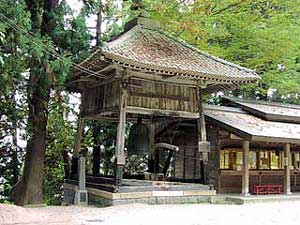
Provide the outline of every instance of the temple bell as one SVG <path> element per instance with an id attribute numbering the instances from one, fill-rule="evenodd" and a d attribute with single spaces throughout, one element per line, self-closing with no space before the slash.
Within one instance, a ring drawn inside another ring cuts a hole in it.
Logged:
<path id="1" fill-rule="evenodd" d="M 150 149 L 149 132 L 147 125 L 142 123 L 142 118 L 139 117 L 136 124 L 132 125 L 130 129 L 128 140 L 128 155 L 134 155 L 145 156 L 149 154 L 150 153 Z"/>

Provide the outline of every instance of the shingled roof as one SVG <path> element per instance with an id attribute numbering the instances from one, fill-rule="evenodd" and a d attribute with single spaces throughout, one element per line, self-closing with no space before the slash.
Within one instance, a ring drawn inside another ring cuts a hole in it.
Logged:
<path id="1" fill-rule="evenodd" d="M 249 100 L 238 98 L 228 97 L 224 97 L 222 98 L 228 101 L 229 101 L 229 105 L 237 106 L 241 108 L 245 111 L 249 113 L 259 117 L 265 120 L 276 121 L 289 122 L 296 123 L 300 123 L 300 105 L 286 104 L 276 102 L 272 102 L 257 100 Z"/>
<path id="2" fill-rule="evenodd" d="M 265 141 L 272 142 L 291 143 L 300 144 L 300 124 L 280 122 L 270 121 L 265 120 L 250 114 L 240 108 L 219 106 L 206 106 L 204 112 L 207 119 L 229 131 L 237 136 L 255 141 Z"/>
<path id="3" fill-rule="evenodd" d="M 215 85 L 220 86 L 213 91 L 219 91 L 231 88 L 237 88 L 240 84 L 249 83 L 257 81 L 259 77 L 254 71 L 229 62 L 201 51 L 181 40 L 176 39 L 160 29 L 159 24 L 154 21 L 144 17 L 139 17 L 127 24 L 123 33 L 117 36 L 102 47 L 93 52 L 90 57 L 81 63 L 80 65 L 96 72 L 96 66 L 99 70 L 99 62 L 102 61 L 119 65 L 137 71 L 141 71 L 149 74 L 153 73 L 165 76 L 165 78 L 169 77 L 176 77 L 180 79 L 189 79 L 206 81 L 208 85 L 212 85 L 207 90 Z"/>

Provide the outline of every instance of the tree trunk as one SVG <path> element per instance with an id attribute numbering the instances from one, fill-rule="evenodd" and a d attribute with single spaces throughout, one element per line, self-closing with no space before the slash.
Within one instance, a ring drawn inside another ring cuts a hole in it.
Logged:
<path id="1" fill-rule="evenodd" d="M 48 115 L 48 106 L 50 91 L 50 87 L 51 83 L 48 79 L 48 68 L 47 61 L 42 59 L 40 62 L 36 56 L 32 56 L 30 66 L 30 76 L 27 93 L 27 100 L 29 109 L 28 120 L 28 125 L 30 137 L 29 141 L 27 143 L 24 170 L 22 179 L 18 182 L 13 191 L 13 197 L 15 204 L 19 205 L 34 204 L 41 204 L 43 201 L 43 190 L 44 168 L 44 164 L 46 144 L 46 130 Z M 27 0 L 26 3 L 31 16 L 32 33 L 39 35 L 51 34 L 54 28 L 53 24 L 53 19 L 50 13 L 58 4 L 58 0 Z"/>
<path id="2" fill-rule="evenodd" d="M 102 28 L 101 30 L 102 24 L 102 3 L 100 0 L 99 5 L 99 6 L 97 14 L 96 30 L 96 46 L 99 46 L 101 43 L 101 38 Z"/>
<path id="3" fill-rule="evenodd" d="M 47 110 L 47 106 L 49 99 L 50 88 L 48 86 L 43 80 L 43 78 L 39 77 L 31 70 L 30 79 L 31 83 L 35 86 L 29 90 L 28 96 L 29 114 L 28 123 L 30 131 L 31 137 L 27 143 L 25 160 L 24 171 L 22 178 L 17 184 L 15 188 L 13 193 L 13 197 L 15 204 L 19 205 L 32 204 L 41 204 L 43 200 L 43 192 L 44 164 L 46 140 Z M 37 80 L 37 82 L 33 82 L 33 80 Z"/>
<path id="4" fill-rule="evenodd" d="M 101 128 L 100 124 L 96 121 L 95 120 L 92 124 L 93 134 L 93 138 L 94 144 L 92 156 L 93 156 L 92 161 L 92 171 L 94 176 L 99 176 L 100 174 L 100 153 L 101 155 L 100 148 L 100 142 L 99 137 Z M 101 37 L 102 13 L 102 3 L 100 0 L 99 5 L 99 7 L 97 12 L 96 31 L 96 46 L 99 46 L 101 43 Z"/>
<path id="5" fill-rule="evenodd" d="M 18 181 L 19 175 L 19 166 L 18 153 L 19 151 L 17 137 L 17 125 L 16 118 L 14 118 L 12 122 L 13 126 L 12 136 L 13 144 L 12 162 L 13 172 L 13 182 L 14 186 Z M 12 98 L 13 104 L 16 108 L 15 96 L 15 92 L 14 92 Z"/>

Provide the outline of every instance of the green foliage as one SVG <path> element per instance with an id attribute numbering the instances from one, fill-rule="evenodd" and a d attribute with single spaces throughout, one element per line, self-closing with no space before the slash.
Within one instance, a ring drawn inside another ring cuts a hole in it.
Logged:
<path id="1" fill-rule="evenodd" d="M 14 22 L 19 26 L 21 26 L 25 29 L 29 29 L 30 26 L 28 18 L 29 17 L 28 13 L 24 10 L 24 2 L 20 0 L 20 4 L 18 4 L 13 1 L 10 1 L 0 5 L 0 15 L 1 13 L 0 22 L 0 57 L 1 61 L 0 72 L 0 96 L 7 95 L 12 89 L 16 89 L 15 88 L 21 78 L 21 73 L 26 70 L 26 63 L 25 58 L 23 54 L 19 49 L 21 47 L 26 47 L 26 43 L 24 35 L 15 32 L 13 28 L 7 21 L 6 17 L 15 17 Z"/>
<path id="2" fill-rule="evenodd" d="M 28 30 L 30 26 L 29 21 L 29 15 L 25 10 L 25 6 L 23 1 L 20 1 L 18 5 L 15 1 L 7 1 L 0 4 L 0 86 L 0 175 L 0 187 L 4 187 L 3 191 L 0 195 L 9 200 L 9 196 L 12 188 L 17 181 L 24 154 L 23 149 L 19 147 L 17 141 L 14 140 L 17 134 L 17 129 L 24 127 L 23 121 L 24 113 L 26 109 L 26 103 L 24 106 L 24 99 L 21 95 L 26 91 L 23 87 L 24 83 L 24 77 L 22 74 L 26 69 L 26 60 L 20 48 L 26 46 L 25 37 L 21 34 L 14 32 L 14 28 L 7 21 L 4 17 L 13 17 L 16 24 Z"/>
<path id="3" fill-rule="evenodd" d="M 31 128 L 27 121 L 28 108 L 26 102 L 26 96 L 29 97 L 34 91 L 42 95 L 47 93 L 46 87 L 52 87 L 60 90 L 64 86 L 64 82 L 69 74 L 69 69 L 72 62 L 77 60 L 89 51 L 90 35 L 85 24 L 85 18 L 81 15 L 73 17 L 73 13 L 63 0 L 56 11 L 47 15 L 50 19 L 50 24 L 56 23 L 54 31 L 45 36 L 45 32 L 34 34 L 30 31 L 36 21 L 32 21 L 24 0 L 18 1 L 1 1 L 0 6 L 0 100 L 0 141 L 0 185 L 4 184 L 5 190 L 4 196 L 9 196 L 11 191 L 12 186 L 16 184 L 16 177 L 21 174 L 21 166 L 20 162 L 23 162 L 24 149 L 20 148 L 13 142 L 11 137 L 15 135 L 15 129 L 19 128 L 23 130 L 25 125 L 27 133 L 23 136 L 28 140 L 31 135 Z M 46 159 L 45 198 L 50 204 L 59 201 L 60 190 L 63 177 L 63 164 L 61 164 L 61 157 L 62 145 L 66 148 L 71 149 L 67 136 L 73 140 L 72 124 L 68 121 L 61 122 L 62 117 L 58 116 L 64 106 L 65 100 L 56 98 L 56 96 L 51 96 L 49 115 L 49 128 L 51 134 L 53 128 L 60 132 L 60 142 L 48 140 L 48 146 Z M 29 79 L 29 71 L 34 72 L 36 77 L 33 79 Z M 57 121 L 55 129 L 53 124 L 53 117 Z M 62 106 L 58 106 L 60 100 Z M 54 138 L 48 135 L 48 138 Z M 12 173 L 16 173 L 13 177 Z"/>
<path id="4" fill-rule="evenodd" d="M 90 127 L 90 134 L 92 138 L 90 143 L 89 144 L 90 147 L 95 147 L 99 146 L 100 148 L 100 174 L 107 176 L 109 176 L 113 175 L 114 171 L 114 162 L 115 144 L 117 129 L 117 123 L 108 121 L 89 121 L 87 124 L 88 127 Z M 87 169 L 88 173 L 92 173 L 92 152 L 89 152 L 88 157 L 87 165 Z"/>
<path id="5" fill-rule="evenodd" d="M 51 102 L 50 100 L 49 105 L 49 113 L 47 129 L 47 150 L 46 154 L 45 163 L 44 193 L 45 199 L 47 204 L 56 204 L 61 203 L 62 186 L 65 175 L 64 167 L 65 163 L 63 157 L 65 151 L 70 152 L 73 146 L 76 123 L 72 122 L 67 118 L 74 116 L 74 112 L 72 108 L 68 105 L 68 94 L 57 91 L 52 94 Z"/>
<path id="6" fill-rule="evenodd" d="M 260 74 L 262 78 L 259 86 L 248 86 L 242 90 L 254 93 L 257 95 L 265 96 L 269 88 L 276 89 L 276 95 L 281 96 L 286 96 L 292 94 L 295 96 L 299 89 L 299 62 L 295 63 L 299 56 L 299 40 L 300 36 L 299 23 L 299 5 L 300 1 L 270 0 L 266 1 L 262 0 L 246 1 L 248 0 L 227 0 L 223 1 L 211 0 L 181 1 L 170 0 L 165 1 L 144 1 L 145 9 L 150 12 L 153 17 L 159 20 L 164 28 L 174 35 L 182 38 L 188 42 L 210 53 L 234 62 L 246 67 L 254 69 Z M 281 65 L 285 65 L 283 70 L 277 69 Z"/>
<path id="7" fill-rule="evenodd" d="M 148 166 L 148 158 L 147 156 L 143 157 L 134 155 L 130 156 L 127 156 L 126 161 L 125 169 L 124 170 L 124 174 L 133 175 L 138 175 L 143 174 L 146 170 L 147 172 Z"/>

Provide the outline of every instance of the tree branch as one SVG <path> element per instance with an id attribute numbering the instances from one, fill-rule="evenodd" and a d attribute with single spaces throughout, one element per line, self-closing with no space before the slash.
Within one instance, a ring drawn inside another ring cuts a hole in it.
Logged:
<path id="1" fill-rule="evenodd" d="M 241 4 L 247 1 L 248 0 L 240 0 L 242 1 L 230 4 L 225 7 L 215 11 L 215 12 L 212 11 L 211 15 L 216 15 L 221 13 L 229 9 L 236 7 Z"/>

